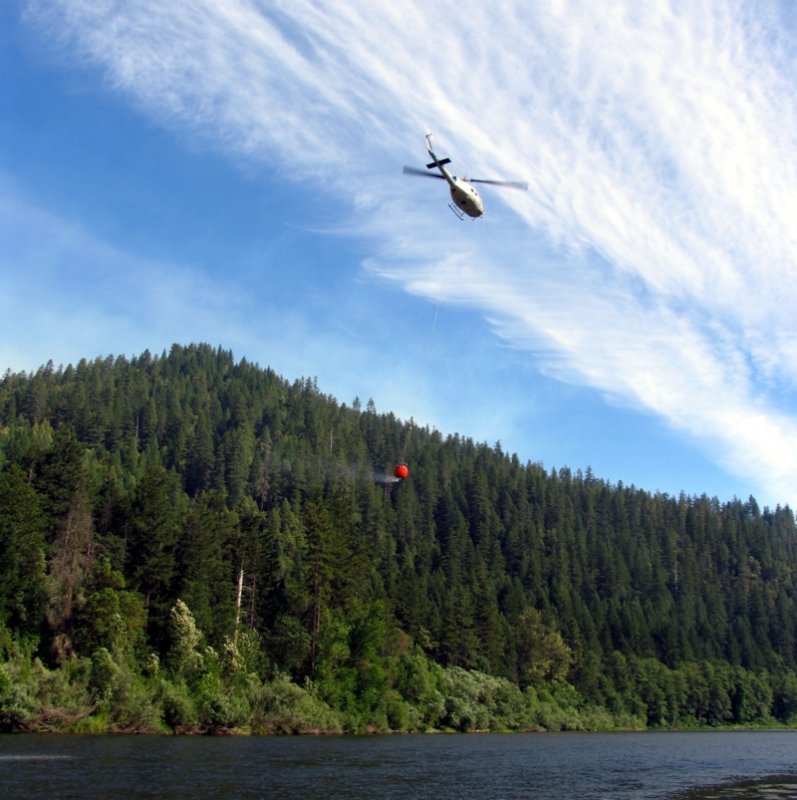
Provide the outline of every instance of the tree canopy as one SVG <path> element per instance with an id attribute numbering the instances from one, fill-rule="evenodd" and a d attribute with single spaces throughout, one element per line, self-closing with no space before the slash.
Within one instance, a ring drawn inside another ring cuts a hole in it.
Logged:
<path id="1" fill-rule="evenodd" d="M 37 689 L 34 666 L 69 678 L 87 715 L 134 727 L 147 721 L 122 722 L 119 708 L 149 708 L 154 725 L 286 727 L 274 692 L 307 727 L 561 727 L 623 720 L 652 725 L 787 722 L 797 714 L 797 533 L 790 508 L 760 509 L 755 500 L 670 496 L 600 480 L 588 470 L 547 470 L 485 443 L 425 428 L 413 430 L 409 480 L 389 484 L 375 478 L 392 472 L 409 434 L 409 424 L 356 399 L 349 406 L 323 394 L 313 379 L 290 381 L 219 348 L 177 345 L 158 356 L 112 357 L 6 376 L 0 381 L 0 657 L 0 725 L 17 728 L 34 702 L 14 694 L 3 674 Z M 259 686 L 230 693 L 242 673 Z"/>

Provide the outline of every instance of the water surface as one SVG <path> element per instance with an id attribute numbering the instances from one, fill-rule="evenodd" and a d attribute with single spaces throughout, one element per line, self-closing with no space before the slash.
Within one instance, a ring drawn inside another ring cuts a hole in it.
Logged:
<path id="1" fill-rule="evenodd" d="M 797 798 L 797 732 L 687 732 L 682 733 L 425 735 L 250 738 L 17 735 L 0 737 L 0 798 L 202 798 L 206 797 L 323 798 L 358 800 L 362 798 L 508 798 L 601 798 L 680 798 L 684 800 L 755 798 Z"/>

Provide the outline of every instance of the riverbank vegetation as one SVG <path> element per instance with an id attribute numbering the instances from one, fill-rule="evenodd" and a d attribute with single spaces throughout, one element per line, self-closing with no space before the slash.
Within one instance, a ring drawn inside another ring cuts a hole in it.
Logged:
<path id="1" fill-rule="evenodd" d="M 412 430 L 409 480 L 386 482 L 410 435 L 410 426 L 355 399 L 349 407 L 323 395 L 313 380 L 288 381 L 219 349 L 199 345 L 131 358 L 107 358 L 56 369 L 50 364 L 31 374 L 6 374 L 0 383 L 0 730 L 32 730 L 279 733 L 408 730 L 560 730 L 794 724 L 797 719 L 797 532 L 790 508 L 760 509 L 756 502 L 662 495 L 602 481 L 590 473 L 523 463 L 494 446 L 421 428 Z"/>

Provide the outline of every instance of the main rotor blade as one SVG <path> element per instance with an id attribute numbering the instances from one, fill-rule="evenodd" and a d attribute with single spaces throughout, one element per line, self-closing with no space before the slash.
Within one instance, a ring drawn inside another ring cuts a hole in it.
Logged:
<path id="1" fill-rule="evenodd" d="M 404 174 L 426 177 L 441 179 L 445 179 L 441 174 L 428 172 L 423 170 L 411 167 L 405 166 L 403 169 Z"/>
<path id="2" fill-rule="evenodd" d="M 516 189 L 524 191 L 528 191 L 528 183 L 526 182 L 505 181 L 481 179 L 467 179 L 472 183 L 480 183 Z"/>

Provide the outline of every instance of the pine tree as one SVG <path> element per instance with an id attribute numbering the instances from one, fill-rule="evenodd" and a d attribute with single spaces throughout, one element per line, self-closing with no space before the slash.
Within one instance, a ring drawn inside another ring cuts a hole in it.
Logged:
<path id="1" fill-rule="evenodd" d="M 156 642 L 160 642 L 164 634 L 176 579 L 176 548 L 181 522 L 181 509 L 177 502 L 176 480 L 161 464 L 149 464 L 133 495 L 128 532 L 125 563 L 125 571 L 129 586 L 142 594 L 150 619 L 150 632 Z"/>
<path id="2" fill-rule="evenodd" d="M 20 466 L 12 465 L 0 474 L 0 628 L 6 627 L 29 636 L 38 631 L 44 607 L 45 559 L 44 517 L 41 511 L 38 493 L 29 484 Z"/>

